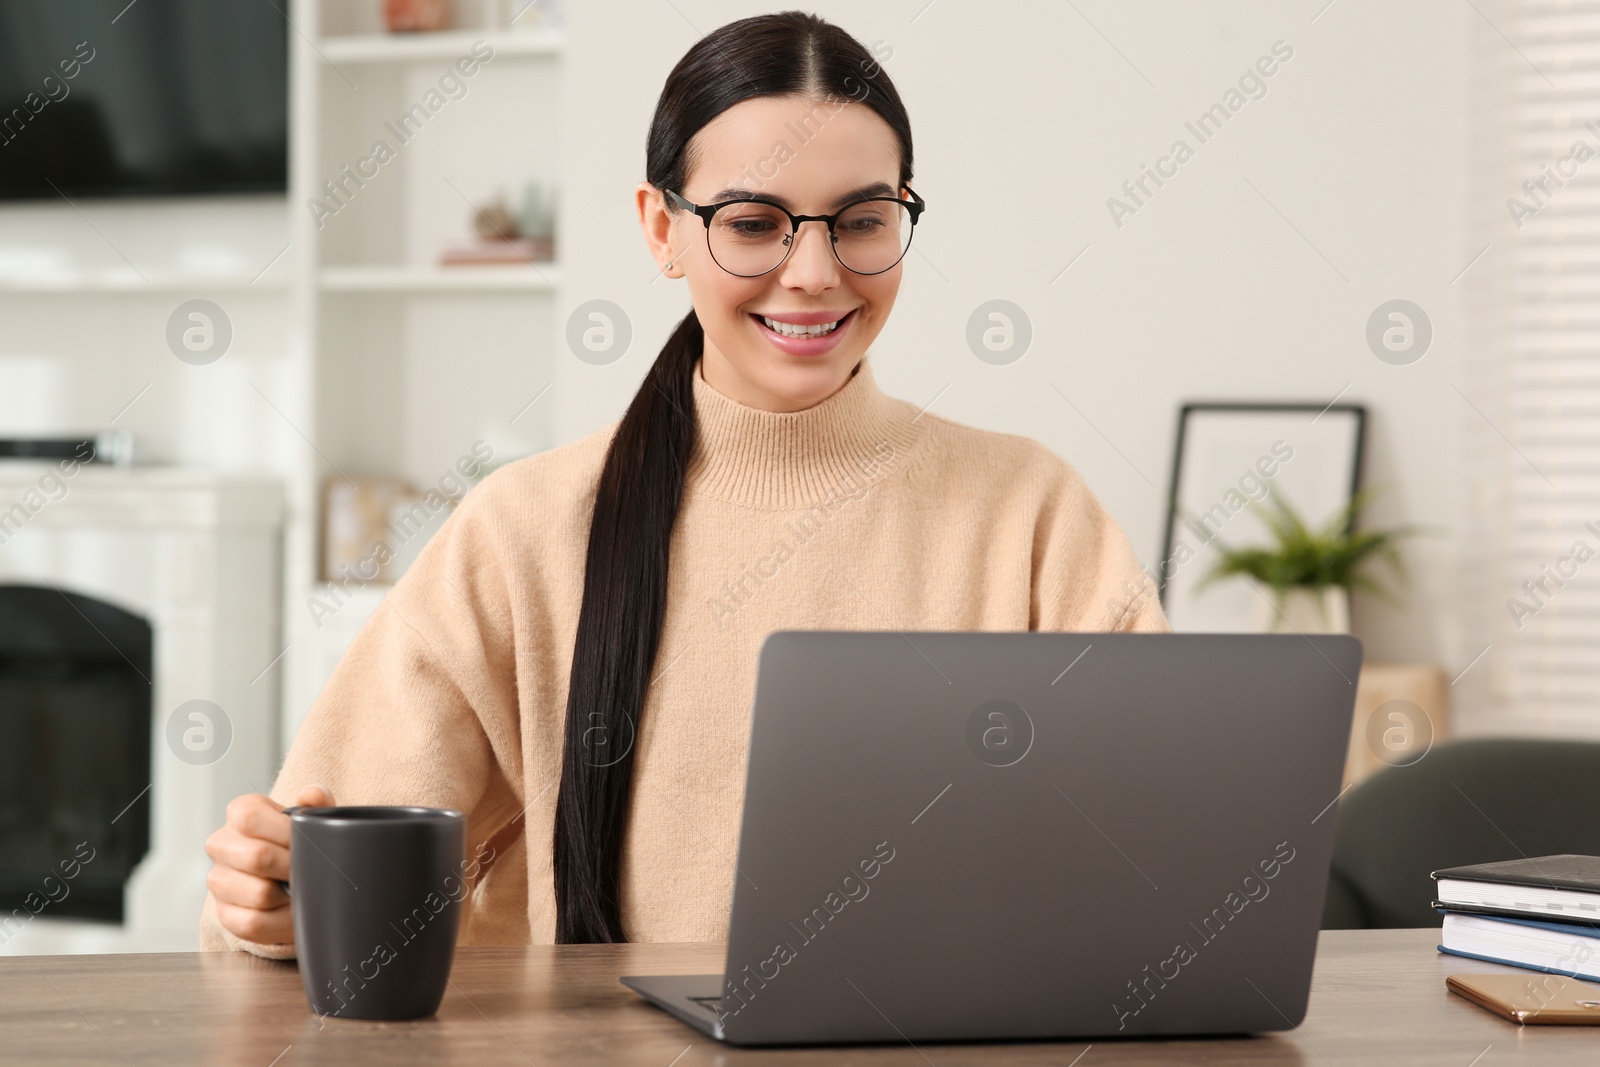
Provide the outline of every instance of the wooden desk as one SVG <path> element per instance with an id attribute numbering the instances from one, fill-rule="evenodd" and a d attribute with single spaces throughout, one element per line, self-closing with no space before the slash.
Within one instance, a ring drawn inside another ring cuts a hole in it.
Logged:
<path id="1" fill-rule="evenodd" d="M 1435 930 L 1399 931 L 1327 931 L 1322 934 L 1308 1019 L 1298 1032 L 1242 1038 L 1095 1042 L 1084 1056 L 1085 1043 L 756 1050 L 723 1047 L 639 1001 L 616 981 L 621 973 L 698 973 L 721 968 L 721 945 L 648 945 L 471 949 L 460 951 L 441 1011 L 432 1019 L 408 1023 L 322 1022 L 309 1013 L 294 966 L 231 953 L 0 958 L 0 1064 L 188 1064 L 290 1067 L 308 1064 L 468 1064 L 472 1067 L 605 1064 L 626 1067 L 768 1064 L 1014 1065 L 1203 1064 L 1414 1065 L 1501 1067 L 1508 1064 L 1594 1064 L 1600 1061 L 1600 1027 L 1518 1027 L 1445 992 L 1446 973 L 1508 969 L 1435 953 Z"/>

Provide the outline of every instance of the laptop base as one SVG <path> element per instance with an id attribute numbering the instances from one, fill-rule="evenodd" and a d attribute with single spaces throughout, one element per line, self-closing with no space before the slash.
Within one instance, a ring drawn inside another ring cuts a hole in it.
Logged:
<path id="1" fill-rule="evenodd" d="M 717 1008 L 712 1006 L 720 999 L 725 976 L 718 974 L 701 975 L 627 976 L 621 978 L 621 983 L 636 992 L 645 1000 L 714 1039 L 723 1040 L 724 1036 Z"/>

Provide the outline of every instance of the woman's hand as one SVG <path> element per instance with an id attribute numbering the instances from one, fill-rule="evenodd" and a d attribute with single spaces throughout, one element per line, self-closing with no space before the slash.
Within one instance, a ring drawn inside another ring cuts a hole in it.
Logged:
<path id="1" fill-rule="evenodd" d="M 294 938 L 290 900 L 280 884 L 290 878 L 290 819 L 269 797 L 256 793 L 238 796 L 228 804 L 226 824 L 207 837 L 206 851 L 214 863 L 206 882 L 215 900 L 217 918 L 222 927 L 239 938 L 258 944 L 292 943 Z M 295 806 L 321 807 L 335 804 L 332 794 L 318 785 L 303 789 L 295 798 Z"/>

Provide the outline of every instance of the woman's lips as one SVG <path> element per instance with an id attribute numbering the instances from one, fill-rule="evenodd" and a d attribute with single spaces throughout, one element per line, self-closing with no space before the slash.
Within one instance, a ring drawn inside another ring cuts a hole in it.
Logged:
<path id="1" fill-rule="evenodd" d="M 766 339 L 777 348 L 790 355 L 804 357 L 818 356 L 830 351 L 839 344 L 842 336 L 853 324 L 856 309 L 852 309 L 842 318 L 834 329 L 825 334 L 812 337 L 793 337 L 777 332 L 766 325 L 761 316 L 754 314 L 750 316 Z"/>

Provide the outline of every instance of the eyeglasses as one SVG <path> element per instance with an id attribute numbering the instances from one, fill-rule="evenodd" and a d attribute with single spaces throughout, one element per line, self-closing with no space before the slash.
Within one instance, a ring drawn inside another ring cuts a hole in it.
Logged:
<path id="1" fill-rule="evenodd" d="M 757 277 L 778 268 L 791 252 L 798 227 L 805 222 L 823 222 L 827 227 L 831 246 L 840 264 L 858 275 L 882 274 L 897 264 L 909 248 L 917 221 L 926 204 L 910 187 L 902 186 L 913 197 L 909 201 L 896 197 L 869 197 L 854 201 L 832 215 L 796 215 L 772 201 L 759 198 L 731 200 L 711 205 L 695 205 L 671 189 L 663 191 L 671 204 L 697 214 L 704 223 L 711 257 L 723 270 L 740 277 Z"/>

